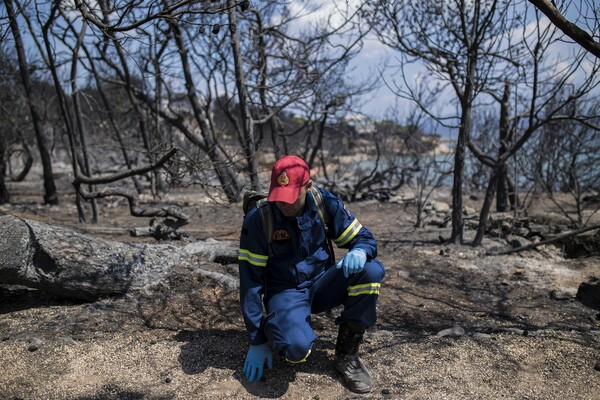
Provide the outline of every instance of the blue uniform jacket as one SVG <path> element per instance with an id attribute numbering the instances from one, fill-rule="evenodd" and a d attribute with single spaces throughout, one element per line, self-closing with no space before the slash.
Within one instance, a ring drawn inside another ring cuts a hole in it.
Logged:
<path id="1" fill-rule="evenodd" d="M 317 211 L 317 207 L 311 194 L 307 193 L 305 208 L 303 214 L 297 217 L 285 217 L 273 202 L 265 206 L 271 207 L 273 216 L 273 237 L 270 253 L 258 209 L 253 207 L 244 220 L 240 238 L 238 258 L 240 277 L 240 300 L 244 321 L 248 332 L 250 344 L 256 345 L 268 342 L 262 331 L 263 315 L 262 297 L 268 288 L 268 292 L 296 287 L 300 288 L 307 287 L 329 267 L 335 267 L 333 257 L 329 253 L 323 225 Z M 375 258 L 377 254 L 376 242 L 371 232 L 360 224 L 353 214 L 344 208 L 342 201 L 331 193 L 319 188 L 323 196 L 323 203 L 328 214 L 330 235 L 334 243 L 339 247 L 348 249 L 359 248 L 365 250 L 368 259 Z"/>

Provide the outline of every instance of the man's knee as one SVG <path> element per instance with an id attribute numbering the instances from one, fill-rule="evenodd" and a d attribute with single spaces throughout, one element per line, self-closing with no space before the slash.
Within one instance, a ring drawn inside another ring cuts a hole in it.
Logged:
<path id="1" fill-rule="evenodd" d="M 300 362 L 305 361 L 309 354 L 316 336 L 312 330 L 308 321 L 295 318 L 285 319 L 274 318 L 265 324 L 265 332 L 270 342 L 272 349 L 277 353 L 281 355 L 291 362 Z"/>
<path id="2" fill-rule="evenodd" d="M 298 363 L 306 361 L 311 352 L 313 342 L 301 341 L 297 341 L 287 346 L 287 347 L 284 351 L 284 356 L 288 362 L 294 363 Z"/>
<path id="3" fill-rule="evenodd" d="M 378 283 L 382 281 L 385 275 L 385 268 L 381 262 L 376 259 L 372 259 L 365 264 L 364 275 L 361 279 L 363 281 L 375 283 Z"/>

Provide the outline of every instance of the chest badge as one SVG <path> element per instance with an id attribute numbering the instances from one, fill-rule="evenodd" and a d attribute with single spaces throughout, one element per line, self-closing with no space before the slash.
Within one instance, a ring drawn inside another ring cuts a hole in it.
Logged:
<path id="1" fill-rule="evenodd" d="M 289 234 L 286 230 L 280 229 L 281 230 L 277 230 L 273 233 L 272 240 L 277 241 L 289 240 L 290 239 L 290 235 Z"/>

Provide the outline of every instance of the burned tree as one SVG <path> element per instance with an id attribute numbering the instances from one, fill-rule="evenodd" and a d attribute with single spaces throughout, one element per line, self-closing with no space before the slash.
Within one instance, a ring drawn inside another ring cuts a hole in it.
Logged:
<path id="1" fill-rule="evenodd" d="M 459 244 L 463 243 L 463 178 L 467 144 L 471 135 L 474 108 L 481 93 L 498 82 L 500 77 L 505 76 L 512 67 L 502 62 L 513 47 L 506 39 L 514 25 L 511 15 L 512 2 L 508 0 L 439 2 L 433 1 L 400 0 L 381 3 L 373 8 L 375 29 L 381 42 L 401 54 L 400 78 L 395 85 L 390 85 L 396 94 L 420 105 L 426 113 L 444 125 L 457 127 L 458 133 L 454 161 L 452 200 L 452 243 Z M 415 90 L 408 82 L 403 70 L 407 65 L 422 60 L 430 75 L 440 84 L 432 83 L 430 90 L 440 97 L 445 93 L 452 91 L 457 110 L 456 114 L 446 111 L 446 115 L 421 103 Z M 399 84 L 403 78 L 406 86 Z"/>
<path id="2" fill-rule="evenodd" d="M 52 163 L 45 134 L 43 129 L 43 125 L 33 97 L 34 96 L 30 74 L 24 46 L 14 5 L 12 0 L 5 0 L 4 3 L 7 11 L 14 42 L 17 53 L 20 74 L 25 92 L 33 126 L 35 133 L 43 169 L 44 185 L 44 203 L 49 204 L 57 204 L 59 203 L 52 167 Z"/>

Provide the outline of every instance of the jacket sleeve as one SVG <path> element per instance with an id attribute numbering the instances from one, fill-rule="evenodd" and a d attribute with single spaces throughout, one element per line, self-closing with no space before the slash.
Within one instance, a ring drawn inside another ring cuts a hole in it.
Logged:
<path id="1" fill-rule="evenodd" d="M 238 260 L 240 280 L 240 303 L 244 321 L 247 331 L 250 345 L 256 345 L 268 342 L 262 330 L 263 309 L 262 296 L 264 292 L 265 270 L 268 259 L 268 244 L 265 237 L 260 216 L 256 209 L 252 209 L 247 215 L 242 226 L 238 256 Z"/>
<path id="2" fill-rule="evenodd" d="M 372 233 L 358 221 L 354 214 L 347 210 L 342 201 L 337 197 L 326 191 L 322 190 L 325 206 L 330 217 L 330 234 L 337 247 L 348 249 L 359 248 L 365 251 L 369 259 L 377 257 L 377 248 L 376 241 Z"/>

